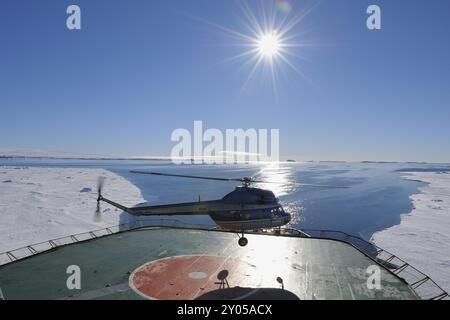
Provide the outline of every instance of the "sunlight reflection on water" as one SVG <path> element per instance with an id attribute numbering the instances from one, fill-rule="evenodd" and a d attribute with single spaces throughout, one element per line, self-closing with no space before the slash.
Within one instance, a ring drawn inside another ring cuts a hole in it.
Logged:
<path id="1" fill-rule="evenodd" d="M 263 168 L 258 172 L 254 178 L 257 180 L 265 181 L 263 183 L 259 183 L 255 184 L 256 187 L 273 191 L 276 196 L 279 197 L 295 192 L 297 189 L 294 178 L 293 173 L 293 168 L 291 167 L 282 166 L 278 164 L 269 164 Z"/>
<path id="2" fill-rule="evenodd" d="M 293 166 L 284 166 L 280 164 L 268 164 L 259 171 L 254 177 L 257 180 L 265 181 L 264 182 L 255 184 L 256 187 L 273 191 L 277 197 L 282 197 L 296 192 L 299 188 L 296 184 Z M 304 220 L 302 213 L 304 209 L 302 200 L 293 202 L 283 203 L 283 208 L 292 215 L 291 221 L 289 225 L 296 226 Z"/>

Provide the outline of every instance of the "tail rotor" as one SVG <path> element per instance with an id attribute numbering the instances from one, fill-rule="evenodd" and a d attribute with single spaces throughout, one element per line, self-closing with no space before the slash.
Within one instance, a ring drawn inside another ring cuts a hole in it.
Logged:
<path id="1" fill-rule="evenodd" d="M 100 203 L 103 199 L 102 195 L 102 191 L 104 186 L 105 181 L 105 177 L 99 177 L 98 179 L 97 188 L 97 192 L 98 196 L 97 201 L 97 207 L 95 212 L 94 221 L 99 222 L 101 221 L 101 207 Z"/>

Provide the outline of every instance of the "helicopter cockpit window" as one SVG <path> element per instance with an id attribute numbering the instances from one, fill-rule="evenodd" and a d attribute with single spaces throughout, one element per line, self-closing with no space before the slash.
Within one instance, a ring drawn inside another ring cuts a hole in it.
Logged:
<path id="1" fill-rule="evenodd" d="M 271 209 L 271 214 L 274 216 L 281 216 L 285 213 L 284 212 L 283 208 L 279 207 Z"/>
<path id="2" fill-rule="evenodd" d="M 271 208 L 271 213 L 273 218 L 274 218 L 280 215 L 279 210 L 278 212 L 278 208 L 273 208 L 272 210 Z"/>

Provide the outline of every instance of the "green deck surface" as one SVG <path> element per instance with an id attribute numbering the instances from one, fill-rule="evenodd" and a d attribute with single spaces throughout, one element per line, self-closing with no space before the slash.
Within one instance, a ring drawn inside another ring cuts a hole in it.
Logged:
<path id="1" fill-rule="evenodd" d="M 160 228 L 131 231 L 59 248 L 56 250 L 0 267 L 0 285 L 5 299 L 144 299 L 131 289 L 128 283 L 130 275 L 136 268 L 148 262 L 172 256 L 189 255 L 198 255 L 228 257 L 239 260 L 244 267 L 229 271 L 239 283 L 229 282 L 230 289 L 241 287 L 259 289 L 247 299 L 417 299 L 416 295 L 404 281 L 381 267 L 381 290 L 368 289 L 367 284 L 368 277 L 367 268 L 376 263 L 348 244 L 331 240 L 260 235 L 248 235 L 249 243 L 245 248 L 238 247 L 236 234 L 223 232 Z M 69 265 L 78 265 L 81 269 L 81 290 L 68 290 L 66 284 L 69 275 L 65 272 Z M 284 289 L 282 289 L 278 278 L 283 279 Z"/>

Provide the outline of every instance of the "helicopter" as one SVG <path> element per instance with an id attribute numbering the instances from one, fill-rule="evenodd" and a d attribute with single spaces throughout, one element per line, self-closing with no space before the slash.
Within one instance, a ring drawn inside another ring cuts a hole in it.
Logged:
<path id="1" fill-rule="evenodd" d="M 256 180 L 252 177 L 236 178 L 224 178 L 175 174 L 132 170 L 129 173 L 182 178 L 197 179 L 220 181 L 231 181 L 242 183 L 220 200 L 204 201 L 192 202 L 129 208 L 106 198 L 102 196 L 102 191 L 104 183 L 104 179 L 99 179 L 98 190 L 97 209 L 96 214 L 100 214 L 100 202 L 102 201 L 124 211 L 133 216 L 162 216 L 185 215 L 208 215 L 220 228 L 231 231 L 236 231 L 239 237 L 238 243 L 240 247 L 244 247 L 248 244 L 248 240 L 245 236 L 245 231 L 254 230 L 279 228 L 287 224 L 291 221 L 291 214 L 285 211 L 279 200 L 272 191 L 253 187 L 251 185 L 255 183 L 264 183 L 264 181 Z M 343 187 L 327 185 L 305 184 L 297 184 L 306 187 L 331 188 L 348 188 Z"/>

